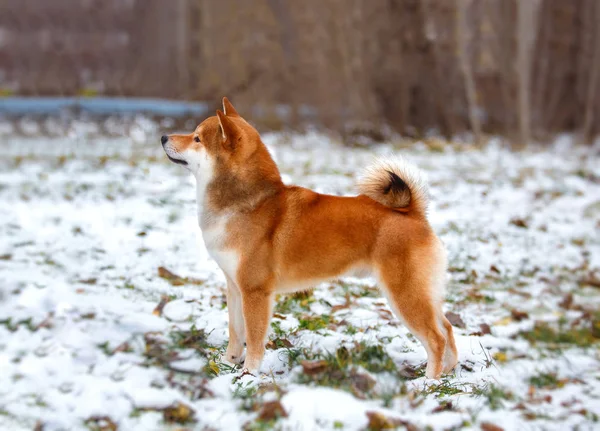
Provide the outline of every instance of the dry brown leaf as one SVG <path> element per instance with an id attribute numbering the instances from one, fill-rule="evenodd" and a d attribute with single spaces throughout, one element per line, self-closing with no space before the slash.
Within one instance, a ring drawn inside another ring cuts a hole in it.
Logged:
<path id="1" fill-rule="evenodd" d="M 443 402 L 435 408 L 433 409 L 431 413 L 437 413 L 445 411 L 452 411 L 454 407 L 453 406 L 452 401 L 445 401 L 447 402 Z"/>
<path id="2" fill-rule="evenodd" d="M 491 334 L 491 327 L 487 323 L 484 323 L 480 324 L 480 330 L 482 333 L 483 334 Z"/>
<path id="3" fill-rule="evenodd" d="M 288 340 L 284 338 L 280 338 L 275 341 L 271 340 L 267 341 L 266 348 L 271 350 L 275 350 L 282 347 L 282 346 L 286 348 L 292 348 L 293 344 Z"/>
<path id="4" fill-rule="evenodd" d="M 318 361 L 302 361 L 301 364 L 303 368 L 303 372 L 308 375 L 312 375 L 321 373 L 326 370 L 328 365 L 326 360 L 320 360 Z"/>
<path id="5" fill-rule="evenodd" d="M 175 274 L 164 267 L 162 267 L 162 266 L 158 268 L 158 276 L 165 279 L 169 281 L 172 285 L 177 286 L 185 284 L 185 280 L 181 277 Z"/>
<path id="6" fill-rule="evenodd" d="M 580 280 L 579 283 L 581 285 L 588 285 L 593 287 L 600 288 L 600 277 L 599 277 L 595 274 L 589 274 L 588 276 Z"/>
<path id="7" fill-rule="evenodd" d="M 371 390 L 375 386 L 376 382 L 374 378 L 367 374 L 361 373 L 353 373 L 351 376 L 352 386 L 359 391 L 365 393 Z"/>
<path id="8" fill-rule="evenodd" d="M 459 314 L 452 312 L 447 312 L 445 315 L 452 325 L 458 328 L 464 329 L 466 326 Z"/>
<path id="9" fill-rule="evenodd" d="M 401 426 L 405 427 L 407 431 L 415 431 L 419 428 L 407 421 L 397 418 L 392 418 L 385 415 L 379 412 L 367 411 L 366 414 L 368 418 L 368 422 L 367 429 L 377 431 L 391 429 L 395 429 Z"/>
<path id="10" fill-rule="evenodd" d="M 350 307 L 346 304 L 342 304 L 340 305 L 336 305 L 332 307 L 330 313 L 332 314 L 340 310 L 349 308 Z"/>
<path id="11" fill-rule="evenodd" d="M 568 293 L 564 295 L 562 300 L 559 304 L 559 306 L 565 309 L 569 309 L 572 307 L 574 298 L 573 297 L 572 293 L 568 292 L 570 293 Z"/>
<path id="12" fill-rule="evenodd" d="M 270 421 L 282 417 L 287 417 L 288 415 L 280 401 L 272 401 L 264 403 L 258 416 L 259 419 L 263 421 Z"/>
<path id="13" fill-rule="evenodd" d="M 152 313 L 152 314 L 160 317 L 162 314 L 164 308 L 167 303 L 170 302 L 170 298 L 168 296 L 164 295 L 163 294 L 159 303 L 155 308 Z"/>
<path id="14" fill-rule="evenodd" d="M 111 354 L 114 354 L 118 352 L 124 352 L 131 351 L 131 347 L 130 346 L 127 342 L 123 342 L 114 349 Z"/>
<path id="15" fill-rule="evenodd" d="M 529 318 L 529 314 L 525 312 L 514 309 L 512 310 L 511 311 L 511 317 L 516 321 L 522 321 L 528 318 Z"/>
<path id="16" fill-rule="evenodd" d="M 525 219 L 519 218 L 514 218 L 510 220 L 510 224 L 511 224 L 517 227 L 526 229 L 529 227 L 528 223 Z"/>
<path id="17" fill-rule="evenodd" d="M 503 428 L 489 422 L 482 422 L 480 426 L 482 431 L 504 431 L 504 429 Z"/>

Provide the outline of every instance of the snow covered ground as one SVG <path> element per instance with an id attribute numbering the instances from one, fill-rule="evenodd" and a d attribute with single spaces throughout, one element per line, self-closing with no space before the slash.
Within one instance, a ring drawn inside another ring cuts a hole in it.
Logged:
<path id="1" fill-rule="evenodd" d="M 224 277 L 207 255 L 196 220 L 194 184 L 185 170 L 166 161 L 158 142 L 159 126 L 139 117 L 126 138 L 103 138 L 91 122 L 66 131 L 66 137 L 43 138 L 34 125 L 21 124 L 18 138 L 8 122 L 0 125 L 0 430 L 48 430 L 263 429 L 439 429 L 591 429 L 600 427 L 600 163 L 598 149 L 576 148 L 561 140 L 548 149 L 513 152 L 492 143 L 484 151 L 453 143 L 442 150 L 436 141 L 408 146 L 396 142 L 367 150 L 341 147 L 321 134 L 264 136 L 288 181 L 333 194 L 352 194 L 356 174 L 377 154 L 397 151 L 424 169 L 432 190 L 431 222 L 449 249 L 450 273 L 446 307 L 455 326 L 461 361 L 454 374 L 437 381 L 424 378 L 425 350 L 392 315 L 374 280 L 348 278 L 319 286 L 312 294 L 279 297 L 261 377 L 245 376 L 220 361 L 228 340 Z"/>

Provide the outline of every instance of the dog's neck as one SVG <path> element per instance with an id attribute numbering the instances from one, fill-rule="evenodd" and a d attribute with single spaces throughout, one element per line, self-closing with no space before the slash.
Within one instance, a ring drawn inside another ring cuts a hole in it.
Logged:
<path id="1" fill-rule="evenodd" d="M 253 211 L 269 198 L 278 194 L 284 187 L 278 168 L 264 144 L 260 141 L 248 155 L 237 154 L 245 158 L 241 164 L 238 160 L 237 167 L 226 159 L 216 157 L 210 167 L 210 175 L 207 171 L 196 174 L 198 210 L 200 226 L 205 226 L 215 219 L 219 219 L 223 216 L 229 216 L 242 213 L 249 213 Z"/>
<path id="2" fill-rule="evenodd" d="M 266 201 L 279 193 L 284 187 L 277 171 L 277 176 L 255 176 L 251 178 L 241 179 L 231 175 L 219 175 L 209 181 L 196 176 L 197 190 L 198 218 L 201 229 L 207 228 L 215 222 L 224 217 L 228 218 L 233 215 L 252 212 Z"/>

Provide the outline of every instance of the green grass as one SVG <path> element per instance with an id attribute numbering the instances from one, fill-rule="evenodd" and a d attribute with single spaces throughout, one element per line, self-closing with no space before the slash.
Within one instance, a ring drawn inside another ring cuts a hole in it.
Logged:
<path id="1" fill-rule="evenodd" d="M 258 392 L 259 386 L 255 385 L 250 382 L 242 383 L 244 382 L 238 382 L 233 392 L 233 398 L 241 402 L 241 408 L 246 411 L 251 411 L 255 410 L 256 404 L 258 400 Z"/>
<path id="2" fill-rule="evenodd" d="M 323 314 L 319 316 L 310 315 L 306 315 L 299 318 L 299 330 L 306 330 L 315 331 L 327 328 L 327 327 L 331 321 L 331 316 Z"/>
<path id="3" fill-rule="evenodd" d="M 273 311 L 277 314 L 290 314 L 300 312 L 305 312 L 310 311 L 310 306 L 315 300 L 315 299 L 310 292 L 299 292 L 299 293 L 288 295 L 278 295 L 276 299 L 276 303 Z"/>
<path id="4" fill-rule="evenodd" d="M 486 399 L 488 406 L 493 410 L 497 410 L 505 407 L 505 401 L 513 401 L 515 398 L 513 394 L 509 391 L 497 385 L 493 384 L 487 384 L 482 387 L 477 387 L 473 388 L 472 394 L 477 397 L 481 397 Z"/>
<path id="5" fill-rule="evenodd" d="M 552 350 L 559 350 L 570 345 L 586 348 L 591 346 L 596 343 L 600 342 L 600 338 L 596 337 L 594 331 L 595 326 L 599 320 L 593 320 L 589 325 L 582 327 L 569 327 L 563 322 L 559 323 L 557 328 L 553 327 L 549 324 L 544 322 L 537 322 L 532 330 L 528 331 L 522 331 L 518 335 L 533 344 L 540 344 Z"/>
<path id="6" fill-rule="evenodd" d="M 551 389 L 560 387 L 564 385 L 557 377 L 556 373 L 546 372 L 542 372 L 529 378 L 529 384 L 538 388 Z"/>
<path id="7" fill-rule="evenodd" d="M 407 379 L 406 374 L 401 373 L 382 345 L 369 344 L 362 342 L 349 347 L 341 346 L 334 352 L 324 352 L 316 353 L 308 349 L 289 349 L 288 353 L 291 366 L 304 362 L 303 368 L 307 371 L 298 376 L 300 383 L 312 384 L 346 390 L 357 396 L 372 398 L 379 395 L 373 392 L 376 381 L 362 370 L 372 373 L 387 373 L 400 381 Z M 315 366 L 316 370 L 311 370 L 311 365 Z"/>
<path id="8" fill-rule="evenodd" d="M 424 388 L 419 394 L 427 396 L 431 395 L 436 398 L 440 398 L 454 395 L 466 393 L 466 385 L 462 383 L 455 382 L 454 379 L 444 379 L 441 383 L 429 385 Z"/>
<path id="9" fill-rule="evenodd" d="M 0 320 L 0 324 L 6 327 L 9 331 L 13 332 L 18 331 L 19 327 L 23 326 L 30 331 L 34 332 L 38 329 L 33 323 L 33 318 L 27 318 L 16 321 L 10 318 Z"/>

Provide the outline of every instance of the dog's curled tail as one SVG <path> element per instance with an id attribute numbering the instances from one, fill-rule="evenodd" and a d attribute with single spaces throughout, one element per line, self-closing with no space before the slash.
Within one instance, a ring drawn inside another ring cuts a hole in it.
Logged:
<path id="1" fill-rule="evenodd" d="M 429 199 L 427 186 L 420 172 L 417 167 L 407 162 L 404 158 L 397 156 L 380 158 L 365 170 L 358 181 L 358 188 L 360 193 L 365 195 L 379 203 L 396 210 L 407 213 L 416 212 L 425 216 Z"/>

